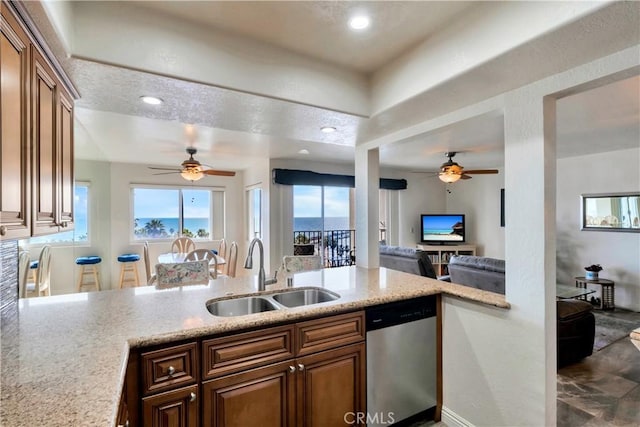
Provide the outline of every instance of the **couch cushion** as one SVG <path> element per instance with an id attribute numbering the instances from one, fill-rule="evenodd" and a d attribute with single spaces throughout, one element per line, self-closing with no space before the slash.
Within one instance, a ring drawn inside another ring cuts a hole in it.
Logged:
<path id="1" fill-rule="evenodd" d="M 557 300 L 557 316 L 558 320 L 568 320 L 579 317 L 583 316 L 588 312 L 592 311 L 593 307 L 589 302 L 572 299 L 568 300 Z"/>
<path id="2" fill-rule="evenodd" d="M 449 264 L 458 264 L 462 266 L 500 273 L 505 273 L 505 262 L 504 260 L 485 257 L 465 255 L 456 255 L 451 258 Z"/>
<path id="3" fill-rule="evenodd" d="M 436 278 L 435 272 L 426 252 L 412 248 L 404 247 L 380 245 L 380 266 L 387 268 L 401 271 L 432 278 Z"/>

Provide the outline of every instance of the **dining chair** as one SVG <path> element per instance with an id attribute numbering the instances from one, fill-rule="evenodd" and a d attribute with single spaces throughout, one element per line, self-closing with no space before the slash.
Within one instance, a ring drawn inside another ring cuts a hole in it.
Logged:
<path id="1" fill-rule="evenodd" d="M 221 238 L 218 250 L 218 255 L 222 257 L 222 258 L 226 260 L 227 256 L 227 247 L 226 240 L 223 238 Z M 221 266 L 218 271 L 219 274 L 224 274 L 224 266 Z"/>
<path id="2" fill-rule="evenodd" d="M 217 278 L 218 272 L 218 265 L 216 256 L 208 249 L 195 249 L 187 254 L 184 261 L 195 261 L 206 260 L 208 263 L 209 261 L 212 278 Z M 213 263 L 210 262 L 213 261 Z"/>
<path id="3" fill-rule="evenodd" d="M 196 249 L 195 244 L 191 238 L 187 237 L 180 237 L 175 239 L 172 243 L 171 248 L 171 252 L 176 253 L 188 253 L 195 249 Z"/>
<path id="4" fill-rule="evenodd" d="M 151 273 L 151 267 L 149 255 L 149 246 L 148 241 L 145 241 L 143 245 L 143 256 L 144 260 L 146 277 L 146 281 L 147 285 L 151 285 L 156 279 L 156 275 Z"/>
<path id="5" fill-rule="evenodd" d="M 179 263 L 166 263 L 156 264 L 156 269 L 157 283 L 156 287 L 160 289 L 186 285 L 199 284 L 208 284 L 209 280 L 212 276 L 209 267 L 209 262 L 206 260 L 198 260 Z"/>
<path id="6" fill-rule="evenodd" d="M 236 269 L 238 253 L 238 246 L 237 242 L 233 241 L 230 246 L 229 251 L 229 256 L 226 263 L 226 272 L 227 276 L 232 277 L 236 277 Z"/>
<path id="7" fill-rule="evenodd" d="M 283 256 L 283 267 L 286 272 L 295 272 L 311 270 L 322 269 L 322 264 L 321 257 L 317 255 L 295 255 L 291 256 Z"/>
<path id="8" fill-rule="evenodd" d="M 27 285 L 30 269 L 30 259 L 28 251 L 21 251 L 19 255 L 18 277 L 19 279 L 19 297 L 23 299 L 26 295 L 26 283 Z"/>
<path id="9" fill-rule="evenodd" d="M 27 281 L 24 294 L 25 298 L 31 297 L 50 296 L 50 283 L 51 261 L 51 250 L 50 246 L 46 245 L 42 249 L 38 260 L 39 264 L 35 282 Z"/>

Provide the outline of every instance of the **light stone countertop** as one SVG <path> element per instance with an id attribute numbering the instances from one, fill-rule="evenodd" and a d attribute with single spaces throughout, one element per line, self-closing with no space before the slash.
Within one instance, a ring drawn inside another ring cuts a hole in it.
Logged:
<path id="1" fill-rule="evenodd" d="M 257 293 L 256 276 L 211 281 L 208 285 L 195 285 L 163 290 L 144 287 L 19 300 L 18 322 L 3 330 L 1 338 L 0 425 L 9 427 L 60 426 L 114 426 L 130 348 L 151 345 L 249 328 L 280 322 L 358 309 L 367 306 L 426 295 L 444 293 L 503 308 L 510 308 L 502 295 L 387 269 L 368 269 L 357 267 L 343 267 L 294 274 L 294 287 L 319 286 L 338 293 L 341 297 L 335 301 L 304 307 L 284 309 L 238 317 L 215 317 L 207 311 L 205 304 L 208 300 L 227 296 Z M 267 287 L 267 293 L 284 288 L 287 280 L 283 276 L 276 285 Z"/>

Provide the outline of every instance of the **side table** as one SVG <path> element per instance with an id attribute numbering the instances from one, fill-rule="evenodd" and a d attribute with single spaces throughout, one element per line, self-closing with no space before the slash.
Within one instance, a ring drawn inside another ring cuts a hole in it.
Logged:
<path id="1" fill-rule="evenodd" d="M 600 305 L 595 307 L 604 310 L 613 310 L 615 307 L 614 299 L 615 295 L 614 290 L 615 283 L 611 280 L 601 278 L 593 280 L 588 280 L 584 277 L 575 277 L 576 287 L 582 288 L 586 289 L 588 284 L 599 285 L 601 286 L 601 298 Z"/>

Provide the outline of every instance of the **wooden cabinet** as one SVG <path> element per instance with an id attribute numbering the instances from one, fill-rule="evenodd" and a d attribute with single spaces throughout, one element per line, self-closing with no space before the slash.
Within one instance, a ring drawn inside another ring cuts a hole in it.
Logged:
<path id="1" fill-rule="evenodd" d="M 453 246 L 443 245 L 426 245 L 418 244 L 416 248 L 427 252 L 431 262 L 434 267 L 437 276 L 448 275 L 448 264 L 451 257 L 455 255 L 476 255 L 476 245 L 457 245 Z"/>
<path id="2" fill-rule="evenodd" d="M 198 385 L 189 386 L 149 397 L 143 398 L 143 425 L 146 427 L 198 427 Z"/>
<path id="3" fill-rule="evenodd" d="M 344 418 L 346 413 L 364 412 L 366 405 L 366 376 L 364 312 L 355 312 L 225 336 L 204 339 L 200 341 L 161 347 L 132 353 L 127 373 L 139 372 L 134 379 L 127 375 L 128 414 L 130 420 L 138 420 L 141 413 L 141 426 L 174 426 L 241 427 L 252 425 L 271 427 L 315 427 L 349 425 Z M 142 407 L 131 397 L 136 395 L 135 385 L 140 387 Z M 198 347 L 201 351 L 200 360 L 194 359 Z M 201 364 L 201 372 L 196 368 Z"/>
<path id="4" fill-rule="evenodd" d="M 313 427 L 355 425 L 346 423 L 353 418 L 345 418 L 345 414 L 351 414 L 364 413 L 366 406 L 366 380 L 365 343 L 360 343 L 303 357 L 296 360 L 296 365 L 298 369 L 296 400 L 297 421 L 295 425 Z"/>
<path id="5" fill-rule="evenodd" d="M 1 147 L 0 160 L 0 236 L 4 238 L 21 238 L 73 229 L 73 188 L 74 184 L 73 155 L 73 100 L 62 79 L 42 53 L 35 40 L 22 24 L 10 3 L 0 2 L 0 10 L 2 17 L 1 55 L 0 100 Z"/>
<path id="6" fill-rule="evenodd" d="M 0 239 L 22 238 L 31 236 L 30 211 L 30 172 L 29 105 L 29 81 L 30 69 L 29 50 L 30 42 L 27 35 L 13 15 L 8 11 L 6 3 L 0 2 L 0 138 Z"/>
<path id="7" fill-rule="evenodd" d="M 72 229 L 73 222 L 73 107 L 68 95 L 42 55 L 33 48 L 32 53 L 32 118 L 33 140 L 32 144 L 33 186 L 33 216 L 32 235 L 49 234 L 65 230 Z"/>

